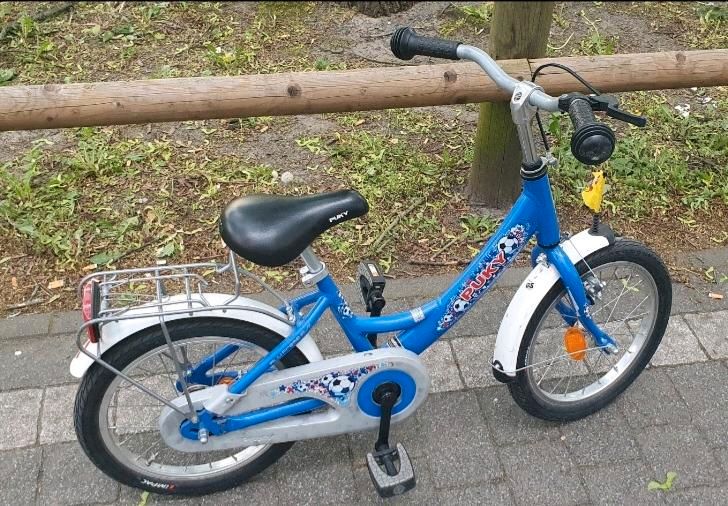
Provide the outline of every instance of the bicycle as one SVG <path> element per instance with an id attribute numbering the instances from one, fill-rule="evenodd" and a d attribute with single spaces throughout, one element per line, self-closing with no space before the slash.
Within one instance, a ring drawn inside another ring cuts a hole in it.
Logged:
<path id="1" fill-rule="evenodd" d="M 491 365 L 495 378 L 507 384 L 514 401 L 532 416 L 559 421 L 575 420 L 603 408 L 629 386 L 647 365 L 663 337 L 671 307 L 671 279 L 660 257 L 638 242 L 619 237 L 596 218 L 592 227 L 568 238 L 561 235 L 547 171 L 555 162 L 549 151 L 538 157 L 532 124 L 539 110 L 568 113 L 576 129 L 570 146 L 575 157 L 587 165 L 599 165 L 611 156 L 616 139 L 607 125 L 596 121 L 593 110 L 644 127 L 645 119 L 620 110 L 613 96 L 573 93 L 552 98 L 532 81 L 518 81 L 507 75 L 483 50 L 456 42 L 419 36 L 411 28 L 399 28 L 390 40 L 393 53 L 404 60 L 419 55 L 475 61 L 502 89 L 511 93 L 510 105 L 523 152 L 522 193 L 498 229 L 448 289 L 437 298 L 411 310 L 383 316 L 385 279 L 375 262 L 362 262 L 358 280 L 368 316 L 354 313 L 310 244 L 328 228 L 366 214 L 369 205 L 356 190 L 348 190 L 301 197 L 252 195 L 230 202 L 220 220 L 220 233 L 230 250 L 228 261 L 96 272 L 85 277 L 80 284 L 84 322 L 77 335 L 78 352 L 70 371 L 81 380 L 73 415 L 79 442 L 92 462 L 108 475 L 124 484 L 163 494 L 196 495 L 228 489 L 257 474 L 280 458 L 295 441 L 378 428 L 378 438 L 366 459 L 372 481 L 381 497 L 398 495 L 416 486 L 415 474 L 403 443 L 389 444 L 390 425 L 410 417 L 429 395 L 429 374 L 418 356 L 453 326 L 489 290 L 533 237 L 537 240 L 531 256 L 533 268 L 512 299 L 500 327 Z M 301 282 L 312 291 L 286 301 L 251 273 L 238 268 L 237 256 L 264 266 L 280 266 L 301 257 Z M 325 360 L 308 332 L 329 309 L 353 347 L 353 353 Z M 241 296 L 241 277 L 252 278 L 281 301 L 278 308 Z M 207 291 L 211 283 L 232 282 L 232 294 Z M 383 344 L 378 343 L 379 334 L 394 334 Z M 572 69 L 561 66 L 589 87 Z"/>

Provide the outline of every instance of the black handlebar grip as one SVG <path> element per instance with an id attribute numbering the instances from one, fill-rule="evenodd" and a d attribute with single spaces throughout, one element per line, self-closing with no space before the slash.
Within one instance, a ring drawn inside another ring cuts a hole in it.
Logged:
<path id="1" fill-rule="evenodd" d="M 607 125 L 596 121 L 591 105 L 586 98 L 573 98 L 569 104 L 568 112 L 574 127 L 574 133 L 571 140 L 571 150 L 576 159 L 587 165 L 598 165 L 609 159 L 613 152 L 615 145 L 615 135 Z"/>
<path id="2" fill-rule="evenodd" d="M 454 60 L 460 59 L 457 55 L 457 48 L 462 43 L 443 39 L 420 36 L 410 27 L 404 27 L 396 30 L 392 36 L 390 42 L 392 53 L 398 58 L 404 60 L 409 60 L 417 55 Z"/>

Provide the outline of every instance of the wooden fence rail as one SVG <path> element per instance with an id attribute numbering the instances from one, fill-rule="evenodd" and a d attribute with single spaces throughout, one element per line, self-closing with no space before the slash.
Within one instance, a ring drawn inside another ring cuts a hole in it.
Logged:
<path id="1" fill-rule="evenodd" d="M 450 62 L 445 64 L 360 69 L 344 71 L 304 72 L 228 77 L 208 77 L 6 87 L 0 88 L 0 130 L 17 130 L 247 117 L 355 111 L 507 100 L 477 65 L 470 63 Z M 728 85 L 728 49 L 629 54 L 605 56 L 526 60 L 507 60 L 499 62 L 508 73 L 517 78 L 529 79 L 532 69 L 549 61 L 557 61 L 575 69 L 601 91 L 610 92 Z M 537 80 L 549 94 L 555 95 L 572 91 L 584 91 L 572 77 L 559 69 L 549 68 Z"/>

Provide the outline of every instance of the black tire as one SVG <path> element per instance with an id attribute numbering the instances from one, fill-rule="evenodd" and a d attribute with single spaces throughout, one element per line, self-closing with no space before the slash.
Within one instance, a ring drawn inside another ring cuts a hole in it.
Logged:
<path id="1" fill-rule="evenodd" d="M 83 378 L 76 397 L 74 413 L 75 428 L 79 442 L 87 456 L 99 469 L 112 478 L 124 484 L 159 494 L 176 495 L 201 495 L 225 490 L 236 486 L 261 472 L 281 457 L 292 446 L 293 442 L 274 444 L 249 463 L 208 478 L 162 480 L 156 475 L 145 475 L 119 461 L 108 449 L 102 438 L 99 425 L 100 414 L 100 406 L 105 393 L 116 376 L 98 364 L 93 364 Z M 270 330 L 251 323 L 231 319 L 198 317 L 171 322 L 167 324 L 172 341 L 208 336 L 239 339 L 270 351 L 284 338 Z M 167 344 L 159 326 L 158 326 L 143 330 L 125 339 L 104 354 L 103 359 L 121 371 L 140 356 Z M 280 361 L 284 369 L 308 363 L 307 358 L 295 347 Z M 145 479 L 157 486 L 145 483 Z"/>
<path id="2" fill-rule="evenodd" d="M 672 300 L 672 288 L 669 273 L 660 258 L 647 247 L 636 241 L 619 238 L 614 244 L 587 257 L 587 261 L 593 268 L 614 262 L 624 261 L 639 265 L 647 271 L 655 283 L 658 298 L 656 316 L 653 328 L 638 354 L 620 376 L 615 379 L 609 386 L 589 397 L 582 399 L 568 402 L 551 399 L 541 394 L 538 386 L 533 384 L 533 376 L 522 370 L 518 372 L 514 381 L 509 384 L 510 393 L 517 404 L 531 415 L 548 421 L 568 421 L 580 419 L 601 409 L 610 403 L 634 381 L 649 362 L 660 343 L 668 323 Z M 517 368 L 525 367 L 532 342 L 541 321 L 557 299 L 564 295 L 565 290 L 563 284 L 560 280 L 547 294 L 537 308 L 528 324 L 518 353 Z M 579 274 L 583 276 L 587 273 L 589 268 L 581 261 L 578 267 Z"/>

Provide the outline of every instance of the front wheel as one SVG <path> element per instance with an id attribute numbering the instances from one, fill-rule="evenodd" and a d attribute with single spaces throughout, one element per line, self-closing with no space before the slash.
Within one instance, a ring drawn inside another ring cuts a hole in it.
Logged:
<path id="1" fill-rule="evenodd" d="M 75 404 L 75 428 L 81 446 L 92 462 L 109 476 L 124 484 L 161 494 L 190 495 L 206 494 L 231 488 L 260 472 L 281 457 L 293 443 L 283 443 L 236 448 L 231 450 L 208 451 L 201 443 L 199 452 L 183 453 L 167 447 L 159 431 L 159 417 L 164 405 L 98 364 L 94 364 L 81 381 Z M 168 323 L 167 327 L 177 355 L 188 367 L 216 354 L 224 347 L 235 350 L 213 365 L 208 375 L 188 384 L 190 391 L 207 388 L 236 377 L 276 346 L 283 338 L 271 330 L 246 322 L 228 319 L 197 317 Z M 143 330 L 119 343 L 104 354 L 104 359 L 117 369 L 169 401 L 182 395 L 169 348 L 159 326 Z M 303 365 L 308 361 L 298 349 L 294 349 L 275 365 L 279 369 Z"/>
<path id="2" fill-rule="evenodd" d="M 582 343 L 577 353 L 574 348 L 573 334 L 585 333 L 577 322 L 571 336 L 565 336 L 571 327 L 568 315 L 575 310 L 561 280 L 548 292 L 529 321 L 518 353 L 516 378 L 508 387 L 517 404 L 530 414 L 546 420 L 569 421 L 584 417 L 606 406 L 633 382 L 649 362 L 661 341 L 669 318 L 672 295 L 671 283 L 668 271 L 657 255 L 642 244 L 632 240 L 618 239 L 614 244 L 589 256 L 585 262 L 580 262 L 577 268 L 594 304 L 590 307 L 591 315 L 597 325 L 608 333 L 618 344 L 620 352 L 610 355 L 596 347 L 590 336 L 586 335 L 586 351 Z"/>

